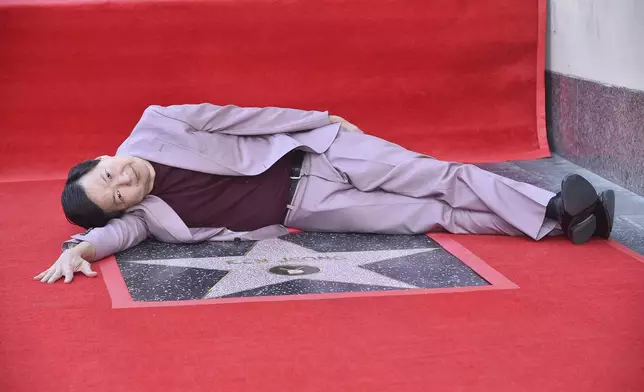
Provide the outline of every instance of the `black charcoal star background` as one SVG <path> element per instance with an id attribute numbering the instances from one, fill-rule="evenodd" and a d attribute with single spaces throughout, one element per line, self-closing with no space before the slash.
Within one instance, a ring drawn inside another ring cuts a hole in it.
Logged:
<path id="1" fill-rule="evenodd" d="M 133 299 L 139 301 L 157 301 L 190 299 L 279 295 L 449 287 L 477 286 L 489 284 L 466 265 L 425 236 L 390 236 L 357 234 L 299 233 L 280 238 L 250 243 L 208 243 L 196 245 L 179 245 L 150 242 L 116 256 Z M 288 273 L 272 273 L 268 270 L 281 266 L 288 267 Z M 299 270 L 306 265 L 307 274 Z"/>

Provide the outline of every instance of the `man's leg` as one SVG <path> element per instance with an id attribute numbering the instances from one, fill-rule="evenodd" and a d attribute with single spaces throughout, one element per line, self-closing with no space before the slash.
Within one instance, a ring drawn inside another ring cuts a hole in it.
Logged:
<path id="1" fill-rule="evenodd" d="M 299 184 L 293 205 L 286 218 L 285 224 L 290 227 L 313 231 L 338 232 L 355 232 L 389 234 L 421 234 L 429 232 L 446 231 L 453 233 L 486 234 L 523 235 L 521 231 L 493 213 L 456 209 L 444 202 L 430 198 L 416 198 L 377 190 L 369 192 L 363 192 L 348 184 L 335 182 L 314 176 L 304 176 Z"/>
<path id="2" fill-rule="evenodd" d="M 378 190 L 414 198 L 439 201 L 458 211 L 491 213 L 518 230 L 535 239 L 542 238 L 556 227 L 556 221 L 545 219 L 546 207 L 555 194 L 528 184 L 519 182 L 490 173 L 475 166 L 441 161 L 413 152 L 379 138 L 368 135 L 341 131 L 336 140 L 325 154 L 329 162 L 340 172 L 360 191 L 367 192 Z"/>

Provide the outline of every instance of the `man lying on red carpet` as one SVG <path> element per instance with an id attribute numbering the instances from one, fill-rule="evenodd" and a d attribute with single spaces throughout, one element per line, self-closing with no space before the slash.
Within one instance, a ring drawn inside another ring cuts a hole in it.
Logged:
<path id="1" fill-rule="evenodd" d="M 286 235 L 289 227 L 310 231 L 402 234 L 419 234 L 436 231 L 456 233 L 522 235 L 538 240 L 549 234 L 563 234 L 574 243 L 581 244 L 596 236 L 607 238 L 611 232 L 614 215 L 614 192 L 609 190 L 599 195 L 590 183 L 577 174 L 563 179 L 561 192 L 557 194 L 487 172 L 475 166 L 440 161 L 366 134 L 344 119 L 324 112 L 270 107 L 252 108 L 199 104 L 148 107 L 131 134 L 119 148 L 115 156 L 106 156 L 83 162 L 71 169 L 62 196 L 62 205 L 68 221 L 90 230 L 65 242 L 63 253 L 51 267 L 34 278 L 51 284 L 64 276 L 66 282 L 71 282 L 75 271 L 96 277 L 89 263 L 136 245 L 149 237 L 172 243 L 193 243 L 205 241 L 257 240 Z"/>

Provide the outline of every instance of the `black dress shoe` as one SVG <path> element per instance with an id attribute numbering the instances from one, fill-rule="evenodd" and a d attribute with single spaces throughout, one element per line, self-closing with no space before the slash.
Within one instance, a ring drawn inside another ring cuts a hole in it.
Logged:
<path id="1" fill-rule="evenodd" d="M 612 230 L 615 213 L 615 194 L 613 190 L 608 190 L 603 192 L 599 195 L 599 199 L 596 205 L 594 216 L 596 217 L 596 229 L 593 236 L 604 238 L 609 238 Z"/>
<path id="2" fill-rule="evenodd" d="M 577 174 L 573 174 L 566 177 L 562 182 L 561 190 L 550 202 L 547 208 L 546 216 L 550 218 L 558 221 L 564 233 L 569 240 L 575 244 L 582 244 L 588 241 L 592 237 L 596 230 L 597 226 L 597 219 L 595 214 L 599 200 L 595 189 L 586 179 Z"/>

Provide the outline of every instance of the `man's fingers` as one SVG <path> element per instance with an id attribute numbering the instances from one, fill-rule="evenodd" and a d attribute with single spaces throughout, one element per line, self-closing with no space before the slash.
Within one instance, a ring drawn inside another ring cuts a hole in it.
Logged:
<path id="1" fill-rule="evenodd" d="M 61 266 L 57 264 L 55 267 L 55 271 L 54 272 L 47 281 L 48 284 L 55 283 L 62 275 L 62 270 Z"/>
<path id="2" fill-rule="evenodd" d="M 69 283 L 73 280 L 74 272 L 71 267 L 70 265 L 65 265 L 62 270 L 65 277 L 64 282 L 65 283 Z"/>
<path id="3" fill-rule="evenodd" d="M 64 276 L 64 283 L 70 283 L 74 277 L 74 270 L 69 263 L 58 263 L 47 270 L 34 277 L 34 280 L 39 280 L 43 283 L 54 283 Z M 92 270 L 90 263 L 84 261 L 81 265 L 79 270 L 87 277 L 95 277 L 99 274 Z"/>
<path id="4" fill-rule="evenodd" d="M 97 272 L 93 271 L 89 262 L 84 262 L 81 267 L 81 272 L 88 277 L 95 277 L 98 275 Z"/>
<path id="5" fill-rule="evenodd" d="M 57 270 L 47 281 L 47 283 L 51 284 L 56 282 L 56 281 L 62 277 L 62 272 Z"/>
<path id="6" fill-rule="evenodd" d="M 44 275 L 40 281 L 43 283 L 47 282 L 52 275 L 54 274 L 55 270 L 56 269 L 52 266 L 49 270 L 46 271 Z"/>
<path id="7" fill-rule="evenodd" d="M 342 125 L 344 128 L 346 130 L 350 132 L 359 133 L 363 133 L 363 131 L 361 130 L 355 125 L 351 123 L 347 122 L 343 122 Z"/>

